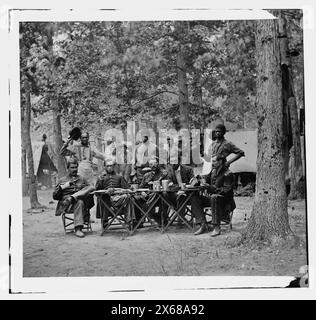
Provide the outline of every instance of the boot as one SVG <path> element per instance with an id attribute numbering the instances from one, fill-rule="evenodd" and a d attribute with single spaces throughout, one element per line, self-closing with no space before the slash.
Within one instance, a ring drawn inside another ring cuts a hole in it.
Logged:
<path id="1" fill-rule="evenodd" d="M 194 235 L 198 235 L 202 234 L 208 230 L 207 227 L 206 223 L 202 223 L 199 228 L 194 234 Z"/>
<path id="2" fill-rule="evenodd" d="M 83 233 L 81 228 L 77 228 L 75 231 L 75 236 L 82 238 L 85 237 L 84 233 Z"/>
<path id="3" fill-rule="evenodd" d="M 212 232 L 210 236 L 213 237 L 217 236 L 221 234 L 221 230 L 219 226 L 215 226 L 213 231 Z"/>

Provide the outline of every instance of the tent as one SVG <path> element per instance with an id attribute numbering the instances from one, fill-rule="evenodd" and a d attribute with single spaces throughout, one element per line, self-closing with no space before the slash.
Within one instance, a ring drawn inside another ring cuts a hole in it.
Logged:
<path id="1" fill-rule="evenodd" d="M 257 140 L 257 130 L 237 130 L 235 131 L 230 131 L 225 134 L 226 140 L 230 141 L 245 152 L 245 157 L 240 158 L 235 162 L 231 164 L 230 169 L 233 173 L 246 172 L 252 172 L 254 173 L 258 170 L 256 165 L 258 149 Z M 227 159 L 231 159 L 235 155 L 230 155 Z"/>
<path id="2" fill-rule="evenodd" d="M 37 177 L 38 183 L 44 186 L 48 187 L 52 187 L 52 178 L 51 176 L 57 173 L 57 169 L 53 161 L 53 151 L 51 145 L 47 144 L 42 141 L 38 142 L 33 142 L 32 145 L 33 154 L 34 168 L 34 172 Z"/>

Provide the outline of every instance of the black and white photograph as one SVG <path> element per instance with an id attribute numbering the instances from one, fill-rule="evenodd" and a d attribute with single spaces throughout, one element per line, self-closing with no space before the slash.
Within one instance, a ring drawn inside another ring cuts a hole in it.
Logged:
<path id="1" fill-rule="evenodd" d="M 313 107 L 307 104 L 306 65 L 306 30 L 314 28 L 305 17 L 307 11 L 299 5 L 295 8 L 202 10 L 186 9 L 132 11 L 99 9 L 84 14 L 74 8 L 57 11 L 45 9 L 10 10 L 9 32 L 12 55 L 9 75 L 10 115 L 9 175 L 13 194 L 9 204 L 10 242 L 10 283 L 12 292 L 49 292 L 91 290 L 139 290 L 145 293 L 196 289 L 271 288 L 289 291 L 291 287 L 308 289 L 310 245 L 308 227 L 310 223 L 307 202 L 311 176 L 307 175 L 306 110 Z"/>

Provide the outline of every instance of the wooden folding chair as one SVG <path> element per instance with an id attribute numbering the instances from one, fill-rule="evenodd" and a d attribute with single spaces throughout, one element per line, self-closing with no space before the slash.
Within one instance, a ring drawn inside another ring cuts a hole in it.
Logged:
<path id="1" fill-rule="evenodd" d="M 100 198 L 105 207 L 109 212 L 108 220 L 106 221 L 102 219 L 101 220 L 101 230 L 102 228 L 101 235 L 102 235 L 113 226 L 114 227 L 116 227 L 115 229 L 125 229 L 129 232 L 130 228 L 130 221 L 128 221 L 123 210 L 125 205 L 121 205 L 119 208 L 115 209 L 113 205 L 109 206 L 102 198 Z"/>
<path id="2" fill-rule="evenodd" d="M 74 213 L 72 212 L 66 212 L 64 211 L 61 215 L 65 234 L 69 232 L 74 232 L 74 216 L 73 218 Z M 89 218 L 87 222 L 86 220 L 84 223 L 83 230 L 85 230 L 88 232 L 92 232 L 92 229 L 90 219 L 90 212 L 88 215 Z"/>
<path id="3" fill-rule="evenodd" d="M 221 223 L 220 221 L 221 226 L 229 226 L 230 230 L 232 230 L 232 219 L 234 211 L 233 209 L 229 214 L 228 213 L 227 219 L 221 219 Z M 207 222 L 207 224 L 211 224 L 212 226 L 212 218 L 211 207 L 205 207 L 204 209 L 205 215 Z"/>
<path id="4" fill-rule="evenodd" d="M 161 232 L 165 232 L 169 227 L 171 225 L 177 220 L 178 222 L 180 221 L 185 225 L 191 230 L 193 231 L 194 229 L 194 221 L 192 217 L 192 215 L 191 208 L 189 204 L 193 194 L 193 192 L 192 192 L 187 195 L 187 196 L 183 202 L 179 204 L 179 207 L 177 208 L 167 199 L 161 194 L 160 193 L 160 197 L 169 207 L 168 214 L 169 218 L 169 222 L 165 225 L 167 226 L 162 226 L 161 231 Z M 185 212 L 184 216 L 179 213 L 183 211 L 181 210 L 185 210 Z M 190 220 L 189 220 L 185 217 L 189 216 Z M 193 189 L 189 191 L 197 191 Z"/>

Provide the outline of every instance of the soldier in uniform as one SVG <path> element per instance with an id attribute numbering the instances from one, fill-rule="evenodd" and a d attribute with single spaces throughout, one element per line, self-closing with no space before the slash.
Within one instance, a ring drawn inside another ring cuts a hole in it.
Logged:
<path id="1" fill-rule="evenodd" d="M 144 175 L 140 184 L 140 188 L 149 188 L 152 183 L 156 181 L 160 181 L 167 177 L 168 173 L 166 170 L 159 166 L 157 157 L 153 156 L 149 161 L 149 166 L 151 170 Z M 160 200 L 156 203 L 159 208 L 159 212 L 155 212 L 155 208 L 154 207 L 148 215 L 157 222 L 159 226 L 167 224 L 168 220 L 168 216 L 167 207 L 165 203 Z M 149 195 L 144 192 L 142 192 L 141 196 L 137 197 L 137 200 L 140 206 L 146 208 L 150 207 L 151 203 L 155 198 L 155 194 L 151 194 Z M 135 215 L 140 216 L 139 208 L 135 208 Z"/>
<path id="2" fill-rule="evenodd" d="M 230 165 L 230 164 L 236 161 L 245 155 L 244 151 L 240 149 L 232 143 L 232 142 L 225 139 L 226 127 L 222 124 L 218 124 L 215 128 L 215 141 L 213 141 L 207 153 L 204 157 L 205 160 L 209 162 L 215 160 L 218 155 L 222 155 L 226 158 L 231 154 L 235 154 L 235 156 L 228 161 L 226 161 L 225 165 L 228 169 Z"/>
<path id="3" fill-rule="evenodd" d="M 57 184 L 53 193 L 53 200 L 59 200 L 56 209 L 55 215 L 58 216 L 65 212 L 74 212 L 74 219 L 75 235 L 78 237 L 84 237 L 84 233 L 82 231 L 83 226 L 85 221 L 88 221 L 89 217 L 89 211 L 94 205 L 93 196 L 89 193 L 94 190 L 94 186 L 89 186 L 88 182 L 83 178 L 77 174 L 78 170 L 78 162 L 76 158 L 70 158 L 67 163 L 68 175 L 60 179 L 59 183 Z"/>
<path id="4" fill-rule="evenodd" d="M 105 173 L 98 177 L 97 182 L 96 180 L 95 190 L 107 190 L 108 194 L 102 195 L 102 199 L 108 206 L 112 206 L 114 209 L 118 209 L 123 205 L 124 207 L 123 212 L 125 215 L 127 221 L 131 222 L 134 218 L 132 212 L 129 200 L 129 194 L 124 194 L 114 195 L 115 188 L 129 189 L 129 185 L 123 177 L 115 172 L 115 161 L 112 159 L 104 161 L 105 169 Z M 102 223 L 102 231 L 106 226 L 108 222 L 109 213 L 104 204 L 98 200 L 96 214 L 96 218 L 100 218 Z"/>
<path id="5" fill-rule="evenodd" d="M 217 236 L 221 234 L 220 225 L 220 220 L 226 220 L 229 213 L 236 208 L 235 202 L 233 196 L 234 180 L 234 176 L 232 172 L 227 168 L 226 163 L 226 157 L 223 155 L 218 155 L 212 163 L 212 168 L 211 172 L 207 175 L 205 181 L 201 181 L 201 186 L 204 186 L 207 191 L 208 197 L 200 196 L 199 203 L 200 206 L 205 207 L 211 206 L 212 216 L 212 223 L 214 228 L 210 236 Z M 206 231 L 205 225 L 201 227 L 195 234 L 200 234 Z"/>

